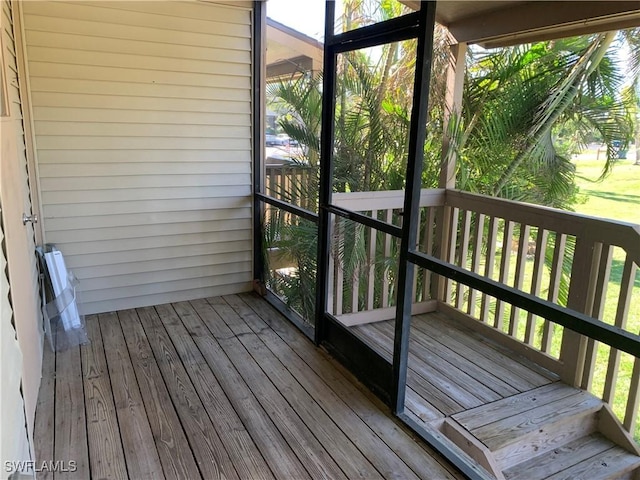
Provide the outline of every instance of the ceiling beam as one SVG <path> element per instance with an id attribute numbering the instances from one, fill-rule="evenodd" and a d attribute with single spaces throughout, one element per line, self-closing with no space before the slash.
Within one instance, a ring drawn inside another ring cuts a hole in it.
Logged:
<path id="1" fill-rule="evenodd" d="M 486 47 L 504 46 L 576 35 L 628 28 L 640 25 L 640 2 L 636 1 L 536 1 L 511 4 L 507 7 L 453 21 L 447 26 L 458 42 L 477 43 Z"/>
<path id="2" fill-rule="evenodd" d="M 304 56 L 299 56 L 294 58 L 289 59 L 276 63 L 268 64 L 266 68 L 266 75 L 267 81 L 273 80 L 275 76 L 279 78 L 286 77 L 296 77 L 310 71 L 315 75 L 313 61 L 311 58 Z"/>

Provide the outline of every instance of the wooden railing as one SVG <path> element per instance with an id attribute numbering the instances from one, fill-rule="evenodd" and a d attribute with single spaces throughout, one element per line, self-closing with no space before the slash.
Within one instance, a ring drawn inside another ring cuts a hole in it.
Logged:
<path id="1" fill-rule="evenodd" d="M 418 251 L 438 258 L 465 271 L 543 300 L 581 313 L 634 334 L 640 329 L 640 226 L 590 217 L 569 212 L 453 190 L 423 190 L 420 203 L 420 226 L 416 243 Z M 413 284 L 413 312 L 417 314 L 439 309 L 558 374 L 567 383 L 587 389 L 611 405 L 629 431 L 634 431 L 640 398 L 640 361 L 635 357 L 563 327 L 551 318 L 541 318 L 508 302 L 425 269 L 418 269 Z M 399 238 L 335 215 L 333 222 L 329 310 L 347 325 L 390 319 L 395 315 Z M 317 212 L 314 190 L 317 186 L 316 171 L 299 165 L 279 165 L 266 168 L 265 192 L 274 197 Z M 397 226 L 402 224 L 404 191 L 334 193 L 333 205 Z"/>
<path id="2" fill-rule="evenodd" d="M 397 263 L 399 239 L 391 235 L 336 216 L 332 223 L 334 229 L 330 275 L 329 303 L 333 314 L 348 326 L 367 322 L 391 319 L 395 316 Z M 356 193 L 334 193 L 332 202 L 336 206 L 363 214 L 396 226 L 401 226 L 404 191 L 381 191 Z M 423 190 L 420 200 L 421 234 L 417 242 L 424 251 L 432 252 L 435 244 L 437 208 L 442 208 L 444 201 L 444 190 Z M 432 273 L 421 268 L 415 276 L 413 287 L 413 314 L 424 313 L 435 310 L 436 303 L 431 296 Z"/>
<path id="3" fill-rule="evenodd" d="M 274 165 L 267 165 L 265 168 L 265 194 L 280 200 L 285 201 L 312 211 L 317 211 L 317 194 L 318 188 L 317 169 L 306 165 L 293 163 L 294 164 Z"/>
<path id="4" fill-rule="evenodd" d="M 546 301 L 577 311 L 637 335 L 640 325 L 640 226 L 595 218 L 564 211 L 452 190 L 423 190 L 420 205 L 421 220 L 416 250 L 437 257 L 470 272 Z M 435 300 L 439 309 L 558 374 L 568 383 L 585 388 L 612 405 L 627 430 L 634 431 L 638 408 L 640 384 L 640 363 L 637 358 L 564 328 L 558 324 L 465 285 L 422 269 L 414 276 L 414 313 L 433 311 Z M 332 312 L 347 325 L 393 318 L 398 239 L 337 217 L 334 223 Z M 333 194 L 333 204 L 400 226 L 402 221 L 403 191 Z M 351 259 L 340 245 L 349 241 L 361 244 L 360 257 Z"/>
<path id="5" fill-rule="evenodd" d="M 549 208 L 492 198 L 459 191 L 447 190 L 445 198 L 445 209 L 452 225 L 443 259 L 467 270 L 576 311 L 636 334 L 640 326 L 640 226 L 617 221 L 600 219 Z M 640 362 L 634 357 L 536 316 L 448 279 L 443 279 L 444 293 L 440 301 L 480 322 L 490 325 L 522 346 L 518 350 L 559 375 L 567 383 L 587 389 L 613 406 L 628 431 L 635 429 L 639 398 Z M 621 361 L 625 367 L 625 372 L 620 371 Z"/>

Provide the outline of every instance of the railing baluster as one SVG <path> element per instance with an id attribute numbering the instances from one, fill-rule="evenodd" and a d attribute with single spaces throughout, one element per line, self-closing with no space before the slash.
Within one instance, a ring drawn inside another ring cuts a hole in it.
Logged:
<path id="1" fill-rule="evenodd" d="M 533 295 L 539 296 L 541 287 L 544 268 L 544 261 L 546 254 L 546 249 L 549 231 L 539 228 L 536 237 L 534 264 L 533 268 L 532 281 L 530 291 Z M 537 317 L 528 311 L 524 342 L 531 345 L 534 340 L 535 334 L 535 329 Z"/>
<path id="2" fill-rule="evenodd" d="M 599 255 L 598 276 L 596 283 L 596 288 L 593 301 L 591 316 L 602 320 L 605 306 L 607 289 L 610 278 L 611 264 L 612 262 L 613 250 L 610 245 L 604 245 L 600 243 L 596 244 L 597 250 L 597 255 Z M 588 390 L 592 390 L 593 376 L 597 355 L 598 343 L 590 337 L 587 341 L 585 365 L 581 387 Z"/>
<path id="3" fill-rule="evenodd" d="M 503 284 L 507 284 L 508 280 L 512 247 L 512 241 L 514 225 L 512 221 L 505 220 L 504 229 L 500 271 L 499 281 Z M 503 330 L 504 314 L 504 302 L 498 299 L 496 302 L 496 308 L 494 326 L 501 331 Z"/>
<path id="4" fill-rule="evenodd" d="M 286 176 L 284 172 L 284 167 L 282 167 L 278 172 L 277 183 L 276 187 L 277 193 L 277 198 L 282 200 L 286 200 L 284 198 L 284 188 L 285 178 Z"/>
<path id="5" fill-rule="evenodd" d="M 340 238 L 340 236 L 344 234 L 342 226 L 342 221 L 336 216 L 336 221 L 334 222 L 335 228 L 334 242 L 335 242 L 334 248 L 335 260 L 336 288 L 335 293 L 336 315 L 340 315 L 344 313 L 343 308 L 344 286 L 344 276 L 343 265 L 344 259 L 341 263 L 338 253 L 338 242 L 335 240 Z"/>
<path id="6" fill-rule="evenodd" d="M 301 206 L 306 209 L 313 210 L 313 208 L 311 205 L 311 196 L 312 191 L 309 187 L 310 183 L 309 182 L 310 172 L 309 168 L 304 168 L 300 170 L 300 176 L 299 178 L 301 193 L 307 194 L 301 200 Z"/>
<path id="7" fill-rule="evenodd" d="M 268 191 L 267 193 L 275 198 L 279 198 L 276 185 L 277 185 L 277 181 L 278 171 L 275 171 L 272 167 L 271 172 L 271 174 L 269 178 Z"/>
<path id="8" fill-rule="evenodd" d="M 292 167 L 288 167 L 286 171 L 287 175 L 286 176 L 285 190 L 288 194 L 290 203 L 297 204 L 298 199 L 297 182 L 297 178 L 298 176 L 296 171 Z"/>
<path id="9" fill-rule="evenodd" d="M 567 236 L 557 232 L 555 235 L 553 257 L 550 272 L 550 279 L 547 299 L 554 303 L 558 303 L 560 285 L 561 283 Z M 543 326 L 542 345 L 542 351 L 550 354 L 553 340 L 554 324 L 545 318 Z"/>
<path id="10" fill-rule="evenodd" d="M 374 229 L 369 229 L 368 267 L 367 300 L 366 299 L 367 310 L 373 310 L 374 306 L 375 289 L 376 254 L 376 243 L 377 231 Z M 377 219 L 377 210 L 372 210 L 371 215 L 372 217 Z"/>
<path id="11" fill-rule="evenodd" d="M 459 259 L 459 266 L 466 269 L 467 267 L 467 263 L 470 237 L 471 221 L 471 210 L 466 210 L 463 215 L 461 228 L 462 236 L 460 240 Z M 456 291 L 456 308 L 462 309 L 464 304 L 464 297 L 465 285 L 458 283 Z"/>
<path id="12" fill-rule="evenodd" d="M 327 307 L 327 311 L 335 316 L 335 315 L 339 315 L 336 308 L 336 300 L 337 296 L 335 292 L 336 292 L 335 281 L 336 270 L 335 265 L 335 259 L 331 256 L 329 260 L 328 277 L 328 286 Z"/>
<path id="13" fill-rule="evenodd" d="M 351 313 L 357 313 L 359 310 L 359 286 L 360 266 L 356 266 L 352 275 L 351 301 Z"/>
<path id="14" fill-rule="evenodd" d="M 412 292 L 411 298 L 413 303 L 417 303 L 418 301 L 417 295 L 418 287 L 418 282 L 420 274 L 420 270 L 414 266 L 415 270 L 413 277 Z M 416 232 L 416 236 L 414 245 L 418 248 L 420 235 L 419 227 Z M 419 209 L 418 218 L 418 223 L 420 226 L 420 221 L 421 213 Z"/>
<path id="15" fill-rule="evenodd" d="M 423 244 L 424 251 L 430 255 L 433 255 L 434 239 L 435 232 L 434 231 L 435 226 L 436 210 L 433 206 L 427 209 L 428 214 L 425 228 Z M 431 288 L 432 274 L 429 270 L 424 270 L 423 301 L 431 297 Z"/>
<path id="16" fill-rule="evenodd" d="M 447 246 L 447 252 L 446 261 L 453 264 L 455 261 L 459 215 L 459 208 L 451 208 L 451 217 L 450 226 L 451 224 L 449 239 Z M 444 303 L 451 303 L 452 299 L 452 286 L 453 282 L 448 278 L 444 278 L 445 285 L 444 298 Z"/>
<path id="17" fill-rule="evenodd" d="M 362 266 L 353 255 L 353 250 L 352 253 L 352 258 L 349 260 L 354 266 L 351 279 L 351 313 L 357 313 L 359 310 L 359 298 L 360 276 Z M 366 229 L 367 227 L 361 224 L 354 223 L 353 225 L 354 241 L 361 235 L 365 235 Z"/>
<path id="18" fill-rule="evenodd" d="M 627 257 L 624 265 L 615 319 L 615 325 L 625 330 L 636 273 L 636 266 L 630 257 Z M 620 351 L 611 347 L 609 358 L 603 396 L 604 401 L 611 404 L 615 396 L 615 390 L 619 367 L 620 357 Z"/>
<path id="19" fill-rule="evenodd" d="M 474 273 L 480 273 L 480 267 L 482 256 L 483 235 L 484 229 L 485 215 L 480 213 L 476 215 L 476 219 L 473 236 L 474 239 L 471 269 Z M 477 290 L 473 289 L 469 289 L 469 300 L 467 312 L 470 316 L 475 316 L 475 311 L 477 295 Z"/>
<path id="20" fill-rule="evenodd" d="M 634 433 L 635 429 L 638 411 L 638 406 L 640 398 L 640 360 L 637 356 L 634 360 L 629 390 L 623 423 L 623 425 L 627 431 Z"/>
<path id="21" fill-rule="evenodd" d="M 282 169 L 281 184 L 281 191 L 280 198 L 287 202 L 292 203 L 291 180 L 290 175 L 287 174 L 287 169 L 286 167 Z M 285 220 L 287 224 L 291 224 L 292 220 L 292 216 L 290 212 L 285 212 Z"/>
<path id="22" fill-rule="evenodd" d="M 498 228 L 498 221 L 495 217 L 491 216 L 489 221 L 487 243 L 487 254 L 485 266 L 485 278 L 493 279 L 494 266 L 495 262 L 496 247 Z M 483 323 L 488 323 L 490 311 L 490 298 L 484 293 L 482 294 L 481 311 L 480 318 Z"/>
<path id="23" fill-rule="evenodd" d="M 520 224 L 519 233 L 518 252 L 517 252 L 515 276 L 513 286 L 519 290 L 523 290 L 523 283 L 526 266 L 529 239 L 531 227 L 525 224 Z M 520 310 L 519 308 L 512 306 L 510 313 L 509 327 L 508 330 L 510 335 L 516 338 L 518 337 L 519 316 Z"/>
<path id="24" fill-rule="evenodd" d="M 383 276 L 382 297 L 382 303 L 381 307 L 385 308 L 389 306 L 389 299 L 390 295 L 389 288 L 390 288 L 389 277 L 387 270 L 390 267 L 386 266 L 384 272 Z M 391 243 L 392 239 L 390 234 L 384 234 L 384 256 L 386 260 L 390 259 L 391 255 Z M 388 208 L 385 212 L 385 220 L 388 224 L 392 222 L 393 214 L 393 210 Z"/>

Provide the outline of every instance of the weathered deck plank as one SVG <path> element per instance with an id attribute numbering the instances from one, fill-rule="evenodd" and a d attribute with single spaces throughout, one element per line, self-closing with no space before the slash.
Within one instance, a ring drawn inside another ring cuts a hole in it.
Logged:
<path id="1" fill-rule="evenodd" d="M 97 478 L 122 479 L 128 479 L 121 437 L 118 425 L 100 328 L 97 316 L 87 316 L 86 321 L 87 333 L 91 339 L 90 343 L 81 346 L 81 355 L 83 370 L 85 407 L 86 413 L 88 443 L 89 449 L 92 453 L 89 458 L 90 462 L 91 475 Z"/>
<path id="2" fill-rule="evenodd" d="M 165 476 L 170 479 L 199 478 L 200 473 L 186 436 L 172 402 L 138 316 L 134 310 L 118 311 L 118 316 L 146 410 L 163 468 Z"/>
<path id="3" fill-rule="evenodd" d="M 191 381 L 223 444 L 228 447 L 227 451 L 240 478 L 265 479 L 273 478 L 271 471 L 232 406 L 211 370 L 186 331 L 178 315 L 171 305 L 163 305 L 155 307 L 163 326 L 164 326 Z"/>
<path id="4" fill-rule="evenodd" d="M 479 383 L 490 389 L 503 398 L 520 392 L 491 371 L 483 368 L 481 364 L 474 363 L 460 354 L 455 350 L 442 343 L 435 340 L 417 328 L 413 328 L 411 332 L 412 345 L 420 346 L 420 350 L 425 349 L 441 358 L 441 363 L 452 365 L 459 371 L 465 372 Z"/>
<path id="5" fill-rule="evenodd" d="M 271 417 L 301 460 L 313 478 L 323 477 L 347 479 L 347 477 L 279 391 L 274 386 L 258 364 L 226 325 L 212 306 L 202 299 L 191 303 L 222 348 Z"/>
<path id="6" fill-rule="evenodd" d="M 242 295 L 151 307 L 103 314 L 86 319 L 91 344 L 55 354 L 49 350 L 37 424 L 37 460 L 77 461 L 78 471 L 68 473 L 67 478 L 203 478 L 273 479 L 278 478 L 387 478 L 392 479 L 461 478 L 457 471 L 404 427 L 375 396 L 325 353 L 315 347 L 258 296 Z M 65 478 L 65 473 L 54 473 L 55 478 Z"/>
<path id="7" fill-rule="evenodd" d="M 346 402 L 331 389 L 327 389 L 327 384 L 272 330 L 263 321 L 242 299 L 237 296 L 223 297 L 237 313 L 246 325 L 283 364 L 306 390 L 326 412 L 331 412 L 333 421 L 340 427 L 362 453 L 385 478 L 394 478 L 403 479 L 418 478 L 414 472 L 384 443 L 350 407 Z"/>
<path id="8" fill-rule="evenodd" d="M 365 387 L 357 382 L 353 376 L 326 353 L 316 349 L 308 349 L 309 341 L 298 330 L 292 329 L 279 312 L 253 294 L 241 294 L 240 298 L 258 314 L 264 326 L 258 330 L 261 336 L 268 339 L 269 344 L 278 343 L 278 337 L 360 417 L 379 438 L 421 478 L 452 478 L 456 475 L 448 464 L 439 462 L 439 456 L 421 442 L 416 442 L 412 434 L 408 434 L 406 428 L 388 415 L 388 408 Z M 431 455 L 424 455 L 425 448 Z"/>
<path id="9" fill-rule="evenodd" d="M 470 408 L 484 404 L 482 400 L 459 383 L 448 374 L 444 374 L 440 371 L 442 366 L 427 361 L 415 355 L 415 346 L 411 343 L 408 364 L 409 369 L 407 381 L 411 388 L 424 399 L 430 399 L 431 403 L 439 408 L 443 414 L 448 415 Z M 384 345 L 390 359 L 394 335 L 392 327 L 385 329 L 379 325 L 373 324 L 366 327 L 366 335 L 371 336 L 379 343 Z M 436 383 L 428 379 L 439 379 Z"/>
<path id="10" fill-rule="evenodd" d="M 511 397 L 454 415 L 453 418 L 459 423 L 469 430 L 474 430 L 490 423 L 504 419 L 511 415 L 518 415 L 537 407 L 546 402 L 551 402 L 578 393 L 578 389 L 573 389 L 559 382 L 554 383 L 542 386 L 524 394 Z"/>
<path id="11" fill-rule="evenodd" d="M 160 479 L 165 478 L 149 421 L 135 375 L 134 371 L 117 315 L 113 313 L 99 314 L 99 321 L 112 388 L 114 400 L 128 472 L 131 479 L 141 478 Z"/>
<path id="12" fill-rule="evenodd" d="M 232 308 L 221 298 L 211 299 L 213 308 L 231 331 L 259 365 L 276 388 L 281 391 L 289 390 L 288 402 L 304 423 L 318 440 L 327 452 L 338 464 L 349 479 L 356 478 L 382 478 L 370 462 L 356 447 L 340 428 L 346 428 L 335 416 L 333 409 L 340 413 L 347 410 L 335 402 L 329 409 L 330 416 L 318 403 L 322 400 L 315 395 L 324 396 L 325 390 L 318 391 L 312 396 L 302 387 L 298 381 L 253 332 Z"/>
<path id="13" fill-rule="evenodd" d="M 238 478 L 235 468 L 200 400 L 197 393 L 168 336 L 154 308 L 147 307 L 136 310 L 159 369 L 188 440 L 202 475 L 208 479 Z"/>
<path id="14" fill-rule="evenodd" d="M 557 473 L 548 477 L 547 480 L 557 480 L 574 479 L 607 480 L 613 478 L 621 478 L 621 470 L 626 467 L 628 473 L 633 469 L 638 467 L 638 458 L 630 455 L 626 451 L 619 447 L 614 447 L 609 450 L 593 456 L 563 471 Z M 623 478 L 636 478 L 634 476 Z"/>
<path id="15" fill-rule="evenodd" d="M 34 425 L 34 446 L 36 454 L 36 459 L 37 464 L 55 458 L 54 451 L 55 415 L 55 394 L 56 388 L 55 384 L 56 358 L 55 354 L 50 347 L 47 340 L 45 340 L 43 355 L 43 363 L 42 380 L 39 392 Z M 38 474 L 38 479 L 48 480 L 52 480 L 54 476 L 52 471 L 48 470 L 44 470 Z"/>
<path id="16" fill-rule="evenodd" d="M 436 409 L 443 415 L 450 415 L 464 410 L 463 403 L 465 399 L 459 399 L 457 395 L 460 389 L 458 389 L 449 382 L 438 382 L 437 385 L 431 382 L 428 374 L 420 375 L 411 365 L 407 373 L 407 382 L 408 388 L 412 390 L 417 398 L 417 404 L 423 404 L 432 406 Z M 353 329 L 360 337 L 366 341 L 390 362 L 392 358 L 393 340 L 381 332 L 370 325 L 358 327 Z M 474 406 L 480 405 L 483 403 L 478 401 L 473 402 L 467 397 L 467 401 L 472 402 Z M 417 416 L 418 412 L 414 411 Z M 468 392 L 463 392 L 468 395 Z"/>
<path id="17" fill-rule="evenodd" d="M 597 434 L 583 437 L 540 458 L 536 457 L 513 469 L 504 472 L 506 480 L 534 480 L 547 478 L 555 472 L 562 471 L 602 453 L 612 448 L 612 443 Z"/>
<path id="18" fill-rule="evenodd" d="M 534 432 L 539 430 L 554 418 L 562 418 L 577 410 L 583 415 L 591 410 L 595 412 L 601 408 L 602 404 L 600 400 L 586 392 L 580 392 L 573 395 L 540 405 L 519 415 L 515 415 L 496 421 L 473 430 L 471 432 L 486 445 L 493 450 L 497 449 L 520 437 L 525 433 Z M 586 425 L 587 421 L 583 419 L 581 423 Z"/>
<path id="19" fill-rule="evenodd" d="M 444 356 L 434 355 L 433 350 L 425 347 L 421 342 L 421 332 L 412 330 L 411 337 L 409 362 L 410 368 L 419 372 L 423 377 L 426 373 L 427 378 L 439 377 L 449 382 L 462 392 L 467 392 L 469 397 L 461 395 L 458 401 L 463 398 L 469 398 L 469 402 L 462 405 L 467 408 L 497 400 L 503 397 L 489 387 L 450 361 Z M 393 338 L 392 325 L 388 323 L 374 325 L 391 339 Z"/>
<path id="20" fill-rule="evenodd" d="M 188 334 L 193 340 L 223 388 L 230 401 L 234 406 L 242 421 L 277 478 L 310 478 L 306 470 L 251 390 L 217 341 L 213 338 L 201 318 L 189 302 L 180 302 L 173 305 L 183 324 Z"/>
<path id="21" fill-rule="evenodd" d="M 61 462 L 61 468 L 55 472 L 55 479 L 67 479 L 86 478 L 90 477 L 87 437 L 87 430 L 82 379 L 82 369 L 79 345 L 57 353 L 56 358 L 56 384 L 54 458 Z M 72 466 L 70 462 L 76 462 Z"/>
<path id="22" fill-rule="evenodd" d="M 416 319 L 425 318 L 426 322 L 415 321 L 416 327 L 436 339 L 441 339 L 453 348 L 463 347 L 461 351 L 469 353 L 472 362 L 484 359 L 479 364 L 491 369 L 495 373 L 521 391 L 549 383 L 558 379 L 556 375 L 504 348 L 500 347 L 477 333 L 460 326 L 440 312 L 435 312 L 431 314 L 421 315 Z"/>

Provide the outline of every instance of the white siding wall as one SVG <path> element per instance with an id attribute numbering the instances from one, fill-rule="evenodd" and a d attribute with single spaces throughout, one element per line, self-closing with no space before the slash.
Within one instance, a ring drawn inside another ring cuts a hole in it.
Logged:
<path id="1" fill-rule="evenodd" d="M 24 2 L 26 40 L 44 218 L 47 242 L 57 244 L 80 280 L 85 313 L 91 313 L 249 290 L 251 271 L 251 2 L 228 5 L 200 2 Z"/>

